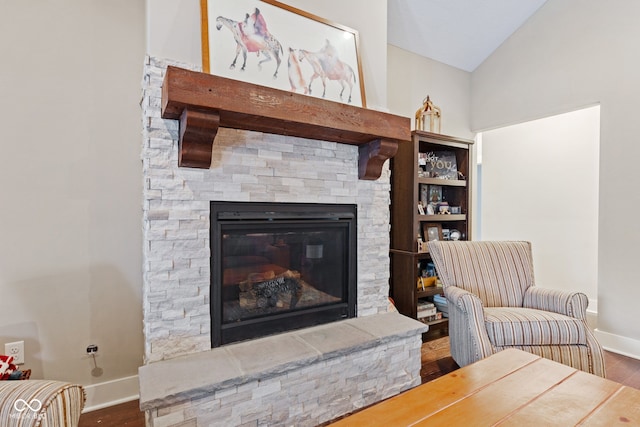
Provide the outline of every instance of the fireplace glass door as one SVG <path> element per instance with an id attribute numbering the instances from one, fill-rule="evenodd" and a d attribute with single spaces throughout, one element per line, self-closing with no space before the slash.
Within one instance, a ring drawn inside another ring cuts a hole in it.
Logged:
<path id="1" fill-rule="evenodd" d="M 212 204 L 212 222 L 215 215 L 215 223 L 212 227 L 212 321 L 214 346 L 223 344 L 347 318 L 355 316 L 355 247 L 356 226 L 355 205 L 343 205 L 234 203 Z"/>

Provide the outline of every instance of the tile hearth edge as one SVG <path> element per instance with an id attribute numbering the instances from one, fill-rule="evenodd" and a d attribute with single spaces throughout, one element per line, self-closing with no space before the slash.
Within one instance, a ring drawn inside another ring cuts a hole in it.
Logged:
<path id="1" fill-rule="evenodd" d="M 428 326 L 394 312 L 347 320 L 216 348 L 208 351 L 153 363 L 139 368 L 140 387 L 140 408 L 145 410 L 172 405 L 213 393 L 217 390 L 240 385 L 279 374 L 326 359 L 337 357 L 344 354 L 375 347 L 384 342 L 399 338 L 411 337 L 426 332 Z"/>

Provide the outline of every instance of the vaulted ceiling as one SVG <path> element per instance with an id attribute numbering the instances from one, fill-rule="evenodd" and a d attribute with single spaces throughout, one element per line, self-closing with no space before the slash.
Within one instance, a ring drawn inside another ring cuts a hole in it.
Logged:
<path id="1" fill-rule="evenodd" d="M 547 0 L 388 0 L 388 43 L 403 49 L 470 72 L 480 64 L 544 4 Z"/>

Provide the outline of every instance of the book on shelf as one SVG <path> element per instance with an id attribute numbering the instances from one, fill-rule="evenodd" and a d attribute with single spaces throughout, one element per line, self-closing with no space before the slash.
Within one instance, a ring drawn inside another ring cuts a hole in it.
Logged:
<path id="1" fill-rule="evenodd" d="M 440 303 L 444 305 L 448 304 L 446 299 L 443 295 L 437 294 L 433 296 L 434 303 Z"/>
<path id="2" fill-rule="evenodd" d="M 443 319 L 442 318 L 442 313 L 440 312 L 436 312 L 435 314 L 423 317 L 418 317 L 418 320 L 424 322 L 430 322 Z"/>
<path id="3" fill-rule="evenodd" d="M 435 303 L 433 302 L 421 300 L 419 300 L 417 304 L 417 306 L 418 310 L 423 309 L 427 309 L 435 307 Z"/>
<path id="4" fill-rule="evenodd" d="M 419 319 L 436 315 L 437 314 L 437 310 L 435 306 L 430 308 L 420 309 L 420 307 L 417 311 L 417 318 Z"/>
<path id="5" fill-rule="evenodd" d="M 443 317 L 447 318 L 448 317 L 448 302 L 446 298 L 442 295 L 437 294 L 433 296 L 433 301 L 439 313 L 440 312 L 441 312 Z"/>

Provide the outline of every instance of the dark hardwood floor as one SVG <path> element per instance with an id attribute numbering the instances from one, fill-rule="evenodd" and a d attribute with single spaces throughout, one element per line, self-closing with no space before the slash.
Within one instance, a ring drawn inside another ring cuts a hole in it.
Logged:
<path id="1" fill-rule="evenodd" d="M 102 409 L 82 414 L 79 423 L 79 427 L 97 426 L 106 427 L 116 426 L 129 427 L 145 427 L 145 421 L 144 413 L 139 410 L 139 400 L 133 401 Z"/>
<path id="2" fill-rule="evenodd" d="M 421 369 L 420 373 L 423 384 L 460 368 L 451 357 L 448 337 L 444 337 L 424 342 L 421 351 Z"/>
<path id="3" fill-rule="evenodd" d="M 640 360 L 610 352 L 605 351 L 605 360 L 606 378 L 636 389 L 640 389 Z"/>
<path id="4" fill-rule="evenodd" d="M 143 413 L 139 411 L 138 400 L 83 414 L 80 419 L 79 427 L 99 426 L 104 427 L 116 426 L 131 427 L 144 427 L 145 423 Z M 425 342 L 422 346 L 422 367 L 420 372 L 423 383 L 433 380 L 459 368 L 450 355 L 448 336 Z M 640 360 L 605 351 L 605 359 L 607 378 L 634 388 L 640 389 Z"/>

